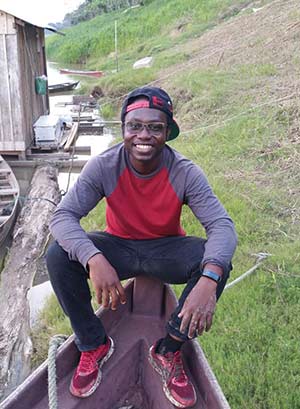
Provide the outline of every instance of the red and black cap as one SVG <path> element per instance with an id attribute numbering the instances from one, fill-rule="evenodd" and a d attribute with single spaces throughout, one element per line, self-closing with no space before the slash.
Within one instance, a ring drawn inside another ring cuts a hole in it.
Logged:
<path id="1" fill-rule="evenodd" d="M 168 125 L 171 130 L 167 140 L 171 140 L 176 138 L 180 131 L 178 126 L 176 122 L 173 117 L 173 107 L 172 102 L 169 96 L 165 91 L 160 88 L 154 87 L 142 87 L 134 90 L 127 96 L 123 103 L 121 113 L 121 120 L 123 124 L 125 117 L 127 113 L 133 110 L 146 107 L 148 108 L 157 109 L 163 112 L 167 115 Z M 135 104 L 134 101 L 140 97 L 144 97 L 149 101 L 137 101 Z"/>

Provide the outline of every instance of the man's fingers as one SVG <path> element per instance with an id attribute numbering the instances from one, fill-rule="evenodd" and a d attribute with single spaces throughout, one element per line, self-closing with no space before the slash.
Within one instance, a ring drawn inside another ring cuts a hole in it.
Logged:
<path id="1" fill-rule="evenodd" d="M 96 290 L 96 298 L 99 305 L 102 304 L 102 291 L 100 288 L 97 292 Z"/>
<path id="2" fill-rule="evenodd" d="M 190 320 L 190 314 L 186 313 L 180 313 L 180 319 L 182 316 L 182 319 L 180 327 L 180 331 L 181 333 L 185 333 L 187 327 Z"/>
<path id="3" fill-rule="evenodd" d="M 206 314 L 202 314 L 199 321 L 198 326 L 198 334 L 201 335 L 202 335 L 203 332 L 205 328 L 206 324 Z"/>
<path id="4" fill-rule="evenodd" d="M 102 305 L 104 308 L 108 308 L 109 304 L 109 293 L 108 289 L 103 289 L 102 292 Z"/>
<path id="5" fill-rule="evenodd" d="M 189 338 L 193 338 L 198 327 L 198 317 L 194 315 L 193 315 L 190 321 L 188 335 Z"/>
<path id="6" fill-rule="evenodd" d="M 119 282 L 116 286 L 117 289 L 119 294 L 121 304 L 125 304 L 127 300 L 126 298 L 126 294 L 124 289 L 121 283 Z"/>
<path id="7" fill-rule="evenodd" d="M 117 309 L 117 305 L 119 300 L 119 296 L 117 292 L 115 287 L 112 287 L 109 291 L 109 292 L 111 299 L 111 308 L 112 310 L 116 310 Z"/>
<path id="8" fill-rule="evenodd" d="M 213 314 L 212 312 L 208 312 L 207 314 L 206 321 L 206 331 L 209 331 L 212 325 L 213 319 Z"/>

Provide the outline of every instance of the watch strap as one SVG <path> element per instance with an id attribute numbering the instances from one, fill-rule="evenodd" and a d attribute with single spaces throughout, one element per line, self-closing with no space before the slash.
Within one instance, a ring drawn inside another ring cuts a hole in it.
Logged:
<path id="1" fill-rule="evenodd" d="M 206 271 L 203 271 L 202 276 L 205 277 L 206 277 L 218 283 L 220 282 L 222 278 L 216 273 L 208 270 L 204 270 Z"/>

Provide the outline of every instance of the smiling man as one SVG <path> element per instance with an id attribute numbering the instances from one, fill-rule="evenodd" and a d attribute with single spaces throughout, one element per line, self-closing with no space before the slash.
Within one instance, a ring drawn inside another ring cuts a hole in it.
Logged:
<path id="1" fill-rule="evenodd" d="M 93 311 L 90 300 L 90 292 L 86 280 L 91 279 L 98 303 L 115 310 L 119 302 L 126 303 L 126 298 L 121 280 L 142 275 L 154 276 L 167 283 L 186 284 L 177 307 L 167 323 L 165 337 L 159 340 L 149 349 L 149 362 L 161 377 L 166 397 L 178 408 L 194 407 L 197 398 L 194 386 L 186 374 L 181 357 L 181 348 L 184 343 L 210 329 L 217 300 L 224 289 L 231 267 L 231 261 L 236 245 L 236 235 L 233 223 L 222 205 L 212 191 L 201 169 L 165 143 L 179 136 L 179 128 L 173 117 L 172 102 L 167 93 L 160 88 L 144 87 L 135 90 L 129 94 L 123 103 L 121 114 L 123 141 L 90 160 L 83 170 L 75 185 L 65 197 L 55 212 L 50 227 L 56 242 L 50 246 L 47 256 L 47 264 L 52 284 L 61 305 L 70 320 L 76 336 L 76 343 L 81 353 L 80 361 L 71 381 L 70 392 L 75 396 L 83 398 L 91 395 L 101 382 L 101 368 L 114 352 L 114 343 Z M 91 211 L 102 198 L 106 198 L 106 229 L 102 232 L 87 233 L 80 227 L 80 219 Z M 183 204 L 189 206 L 206 231 L 207 238 L 187 236 L 179 223 Z"/>

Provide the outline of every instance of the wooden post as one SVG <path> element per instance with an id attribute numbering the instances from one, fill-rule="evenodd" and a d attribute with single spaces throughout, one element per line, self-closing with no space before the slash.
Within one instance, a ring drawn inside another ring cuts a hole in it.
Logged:
<path id="1" fill-rule="evenodd" d="M 30 374 L 30 360 L 32 352 L 32 346 L 30 337 L 29 314 L 29 305 L 26 294 L 32 285 L 38 263 L 44 252 L 49 236 L 48 226 L 50 217 L 61 198 L 57 181 L 57 169 L 48 165 L 37 169 L 33 177 L 28 195 L 28 199 L 25 203 L 18 218 L 13 234 L 13 241 L 4 268 L 1 273 L 0 296 L 0 399 L 7 395 Z"/>
<path id="2" fill-rule="evenodd" d="M 117 73 L 119 71 L 118 62 L 118 44 L 117 27 L 117 20 L 115 20 L 115 49 L 116 65 L 116 69 Z"/>

